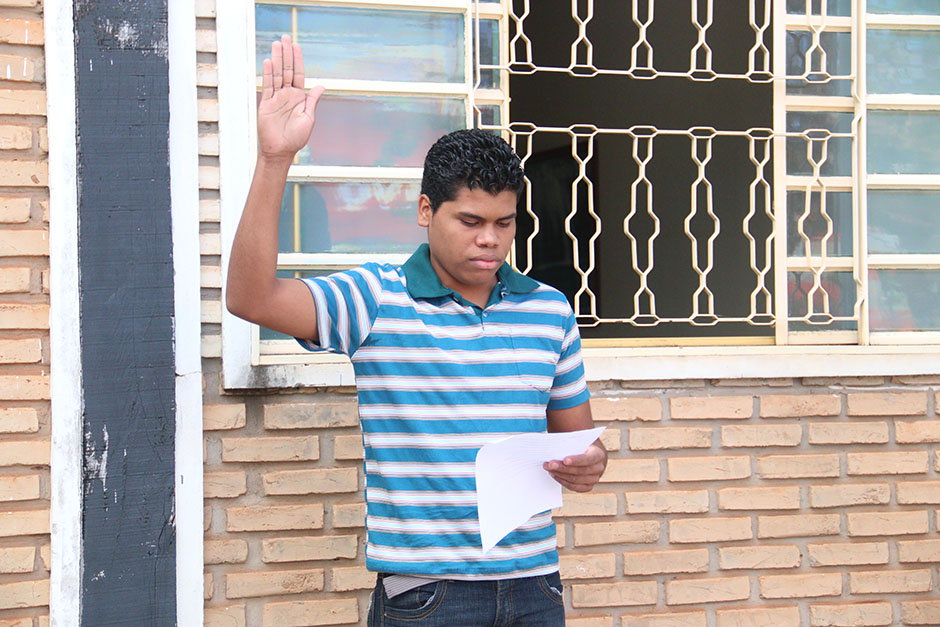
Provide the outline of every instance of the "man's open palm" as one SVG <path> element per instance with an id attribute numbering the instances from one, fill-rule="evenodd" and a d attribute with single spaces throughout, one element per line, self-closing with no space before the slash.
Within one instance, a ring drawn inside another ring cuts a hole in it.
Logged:
<path id="1" fill-rule="evenodd" d="M 316 105 L 324 90 L 321 86 L 314 87 L 307 93 L 304 89 L 304 68 L 301 47 L 297 44 L 292 44 L 290 36 L 284 35 L 280 41 L 273 42 L 270 59 L 263 60 L 262 95 L 258 111 L 259 151 L 263 156 L 275 158 L 290 158 L 306 144 L 314 127 Z"/>

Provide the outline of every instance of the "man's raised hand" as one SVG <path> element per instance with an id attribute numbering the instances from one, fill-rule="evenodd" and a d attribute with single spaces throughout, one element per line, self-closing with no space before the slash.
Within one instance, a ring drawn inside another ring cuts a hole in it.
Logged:
<path id="1" fill-rule="evenodd" d="M 262 94 L 258 112 L 259 157 L 292 160 L 294 156 L 308 141 L 314 127 L 316 105 L 324 90 L 323 86 L 315 86 L 305 93 L 304 86 L 304 66 L 301 45 L 292 43 L 290 36 L 284 34 L 280 41 L 272 42 L 271 57 L 263 61 L 262 76 Z"/>

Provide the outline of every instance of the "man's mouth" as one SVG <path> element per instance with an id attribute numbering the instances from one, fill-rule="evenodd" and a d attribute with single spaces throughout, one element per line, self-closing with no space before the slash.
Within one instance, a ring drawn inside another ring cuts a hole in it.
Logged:
<path id="1" fill-rule="evenodd" d="M 500 260 L 493 258 L 474 258 L 470 260 L 472 264 L 482 269 L 490 269 L 498 267 L 500 264 Z"/>

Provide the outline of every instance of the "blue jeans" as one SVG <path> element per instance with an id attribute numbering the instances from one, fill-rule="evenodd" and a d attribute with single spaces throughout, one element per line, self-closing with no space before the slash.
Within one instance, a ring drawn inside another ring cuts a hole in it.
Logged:
<path id="1" fill-rule="evenodd" d="M 371 627 L 564 627 L 565 622 L 561 580 L 557 572 L 549 575 L 492 581 L 467 581 L 443 580 L 423 585 L 388 600 L 380 573 L 373 591 L 367 624 Z"/>

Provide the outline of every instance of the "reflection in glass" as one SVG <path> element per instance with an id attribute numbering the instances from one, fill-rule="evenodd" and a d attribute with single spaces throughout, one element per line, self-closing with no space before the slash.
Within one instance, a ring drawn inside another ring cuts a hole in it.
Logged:
<path id="1" fill-rule="evenodd" d="M 853 316 L 857 292 L 855 282 L 851 272 L 823 272 L 819 287 L 814 290 L 814 274 L 808 271 L 790 271 L 788 275 L 788 294 L 790 327 L 790 331 L 851 330 L 857 329 L 857 320 L 841 320 L 833 321 L 833 318 L 849 318 Z M 808 321 L 804 320 L 798 321 L 793 319 L 808 317 Z"/>
<path id="2" fill-rule="evenodd" d="M 478 126 L 496 126 L 500 124 L 500 120 L 499 113 L 500 109 L 498 105 L 476 105 L 479 112 L 475 114 Z"/>
<path id="3" fill-rule="evenodd" d="M 887 93 L 940 94 L 940 74 L 937 61 L 940 57 L 940 32 L 909 31 L 869 29 L 867 33 L 867 89 L 869 93 L 880 94 Z"/>
<path id="4" fill-rule="evenodd" d="M 459 83 L 464 81 L 464 36 L 463 15 L 459 13 L 332 7 L 269 5 L 258 4 L 255 11 L 256 31 L 256 71 L 260 76 L 262 60 L 270 54 L 270 42 L 292 31 L 292 17 L 296 11 L 297 25 L 297 41 L 302 46 L 307 76 L 318 78 L 436 82 Z"/>
<path id="5" fill-rule="evenodd" d="M 465 107 L 463 99 L 435 97 L 373 96 L 332 96 L 327 94 L 320 101 L 317 108 L 317 124 L 309 142 L 298 154 L 298 164 L 353 166 L 400 166 L 421 167 L 427 150 L 439 137 L 453 130 L 465 128 Z"/>
<path id="6" fill-rule="evenodd" d="M 819 38 L 819 48 L 814 49 L 812 33 L 808 31 L 787 30 L 787 76 L 803 75 L 806 70 L 806 52 L 812 49 L 809 72 L 804 80 L 787 80 L 787 93 L 795 95 L 851 96 L 851 79 L 830 79 L 826 76 L 851 76 L 851 33 L 822 31 Z"/>
<path id="7" fill-rule="evenodd" d="M 940 173 L 940 152 L 937 148 L 940 144 L 940 114 L 933 112 L 899 111 L 871 111 L 868 116 L 868 172 L 882 174 L 929 174 Z"/>
<path id="8" fill-rule="evenodd" d="M 479 23 L 479 65 L 499 65 L 499 33 L 497 20 L 481 19 Z M 480 69 L 479 88 L 499 88 L 499 69 Z M 474 72 L 476 72 L 476 54 L 474 54 Z M 477 33 L 474 29 L 474 38 Z M 474 74 L 474 82 L 476 79 L 476 74 Z"/>
<path id="9" fill-rule="evenodd" d="M 874 13 L 899 14 L 912 14 L 935 15 L 940 14 L 940 3 L 935 0 L 867 0 L 867 13 Z"/>
<path id="10" fill-rule="evenodd" d="M 801 14 L 806 15 L 808 11 L 811 15 L 820 15 L 822 10 L 823 2 L 825 2 L 827 15 L 836 16 L 847 16 L 851 15 L 851 0 L 809 0 L 809 10 L 807 10 L 807 0 L 786 0 L 787 13 L 794 14 Z M 873 1 L 869 0 L 869 4 Z"/>
<path id="11" fill-rule="evenodd" d="M 825 215 L 821 208 L 822 192 L 816 191 L 810 194 L 810 205 L 807 212 L 805 191 L 787 191 L 787 215 L 788 229 L 787 240 L 788 256 L 794 257 L 810 255 L 817 256 L 821 255 L 823 241 L 826 240 L 826 254 L 834 256 L 852 256 L 852 195 L 848 192 L 832 192 L 825 194 Z"/>
<path id="12" fill-rule="evenodd" d="M 787 137 L 787 174 L 805 175 L 813 173 L 813 162 L 821 164 L 821 176 L 847 176 L 851 174 L 852 164 L 852 137 L 826 137 L 826 129 L 831 133 L 850 133 L 853 114 L 832 112 L 787 112 L 787 132 L 795 132 L 814 131 L 807 136 Z"/>
<path id="13" fill-rule="evenodd" d="M 871 331 L 940 331 L 940 270 L 888 270 L 882 269 L 869 271 L 870 315 L 869 313 Z"/>
<path id="14" fill-rule="evenodd" d="M 874 253 L 886 253 L 940 254 L 940 192 L 907 190 L 869 190 L 868 197 L 869 252 Z"/>
<path id="15" fill-rule="evenodd" d="M 279 252 L 390 253 L 410 253 L 426 239 L 424 229 L 416 225 L 417 200 L 420 190 L 420 182 L 384 182 L 355 181 L 347 182 L 287 183 L 279 219 Z"/>

